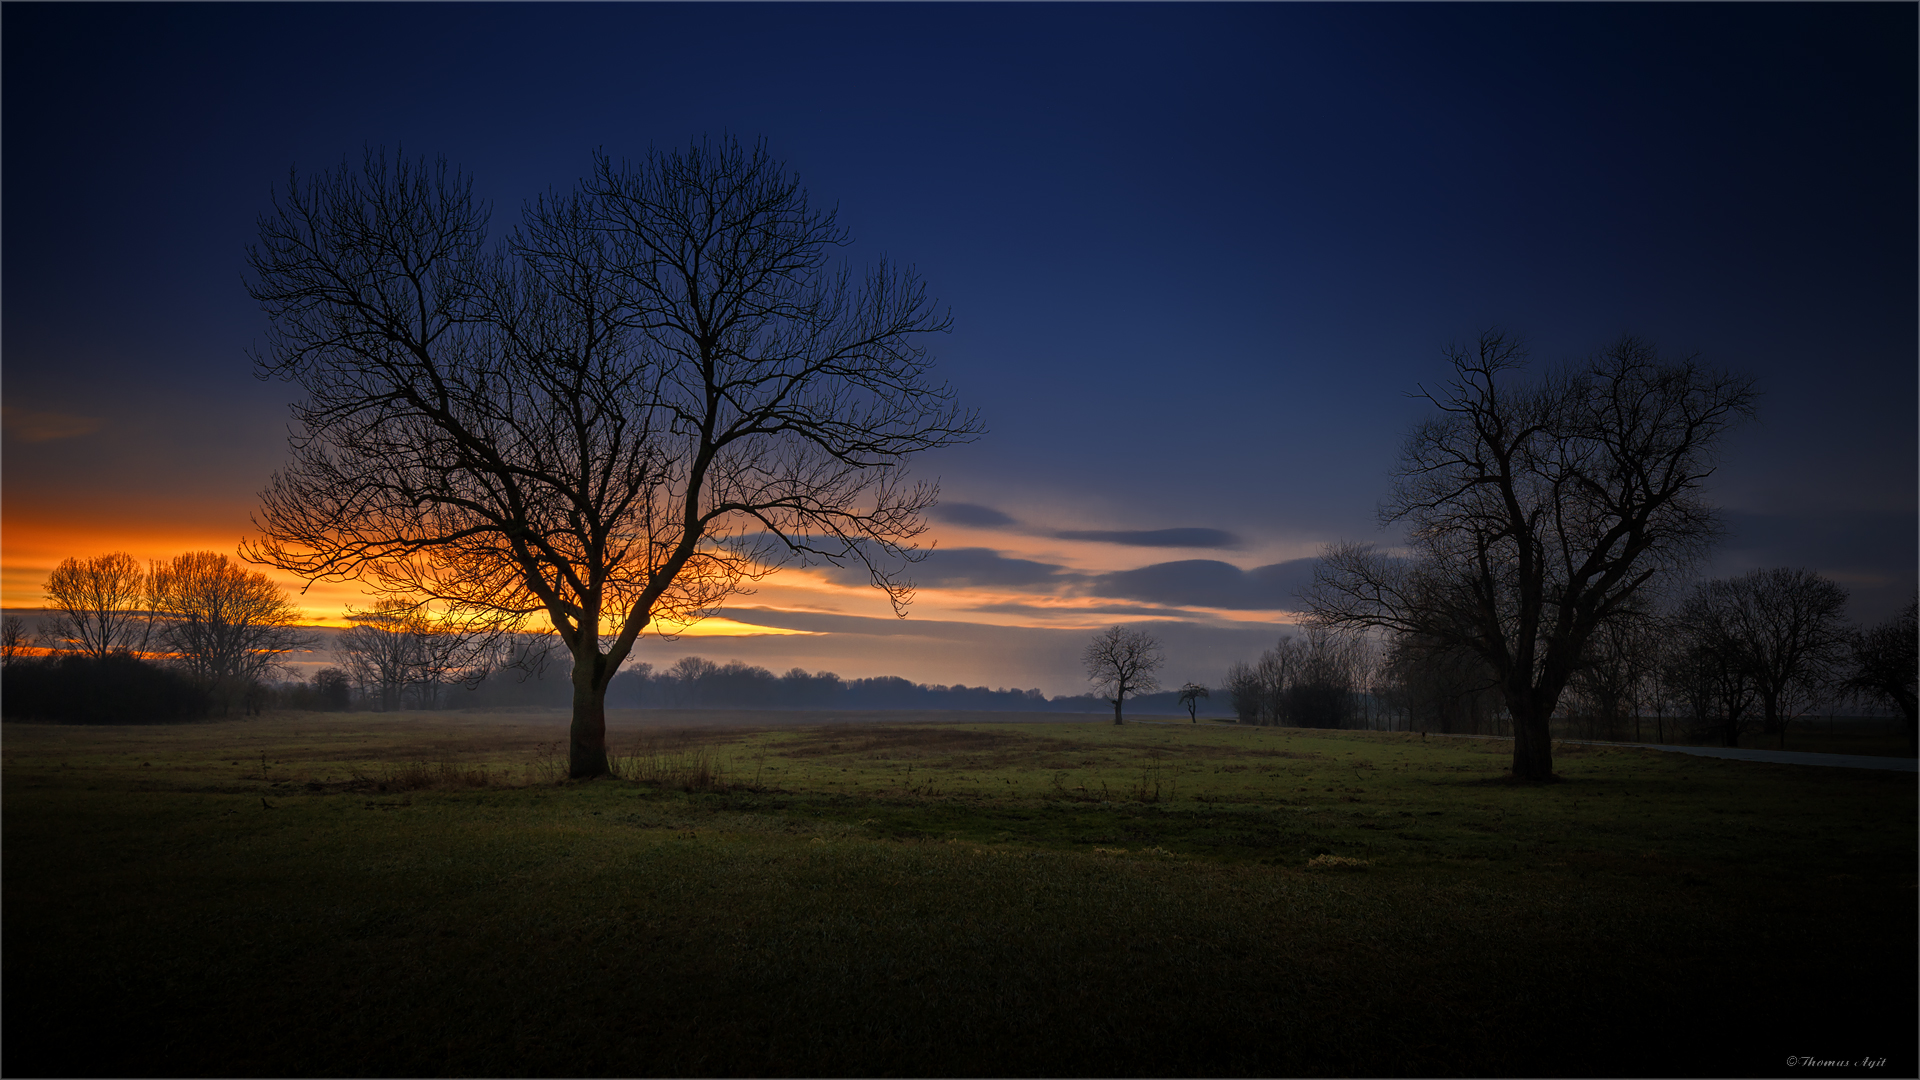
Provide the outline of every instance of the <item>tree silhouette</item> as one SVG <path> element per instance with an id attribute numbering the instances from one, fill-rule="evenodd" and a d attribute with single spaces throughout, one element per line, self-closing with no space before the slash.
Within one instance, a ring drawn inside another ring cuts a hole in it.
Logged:
<path id="1" fill-rule="evenodd" d="M 1197 724 L 1197 708 L 1199 700 L 1208 698 L 1210 694 L 1208 688 L 1199 684 L 1188 682 L 1181 687 L 1178 702 L 1188 708 L 1190 715 L 1190 723 Z"/>
<path id="2" fill-rule="evenodd" d="M 1513 775 L 1541 781 L 1553 777 L 1549 721 L 1597 626 L 1628 606 L 1654 582 L 1694 563 L 1720 534 L 1713 512 L 1700 496 L 1720 435 L 1753 411 L 1751 380 L 1708 370 L 1693 359 L 1665 362 L 1645 343 L 1628 338 L 1591 360 L 1527 386 L 1511 386 L 1510 374 L 1525 362 L 1518 342 L 1491 331 L 1472 349 L 1455 349 L 1449 357 L 1455 376 L 1441 391 L 1424 395 L 1439 411 L 1415 430 L 1406 444 L 1390 497 L 1382 507 L 1383 523 L 1408 522 L 1412 559 L 1395 559 L 1362 544 L 1334 544 L 1325 553 L 1306 596 L 1314 617 L 1328 626 L 1377 626 L 1472 650 L 1489 666 L 1514 725 Z"/>
<path id="3" fill-rule="evenodd" d="M 741 586 L 789 560 L 862 564 L 902 612 L 912 592 L 899 567 L 913 561 L 935 486 L 907 482 L 902 468 L 913 453 L 973 439 L 981 427 L 932 376 L 921 339 L 950 325 L 912 272 L 882 264 L 857 282 L 827 260 L 847 234 L 766 151 L 725 141 L 618 164 L 603 156 L 572 193 L 535 199 L 505 242 L 490 248 L 470 181 L 446 169 L 368 154 L 362 166 L 287 184 L 250 254 L 252 292 L 273 323 L 257 369 L 302 387 L 292 463 L 273 477 L 257 519 L 264 537 L 246 555 L 312 580 L 358 578 L 378 592 L 437 602 L 473 632 L 503 634 L 544 613 L 573 659 L 570 776 L 605 775 L 605 689 L 645 628 L 695 621 Z"/>
<path id="4" fill-rule="evenodd" d="M 1143 631 L 1116 625 L 1098 635 L 1083 652 L 1083 661 L 1088 678 L 1114 708 L 1114 724 L 1123 724 L 1122 705 L 1127 696 L 1158 690 L 1156 674 L 1164 659 L 1159 643 Z"/>
<path id="5" fill-rule="evenodd" d="M 1849 642 L 1852 664 L 1848 685 L 1855 690 L 1883 700 L 1899 708 L 1905 721 L 1910 751 L 1920 749 L 1920 703 L 1916 697 L 1916 685 L 1920 683 L 1920 599 L 1912 601 L 1893 619 L 1852 636 Z"/>
<path id="6" fill-rule="evenodd" d="M 151 589 L 160 625 L 156 637 L 180 668 L 198 684 L 209 689 L 223 707 L 280 664 L 285 654 L 307 643 L 306 635 L 295 626 L 297 613 L 281 588 L 261 573 L 247 570 L 214 551 L 186 553 L 153 568 Z"/>
<path id="7" fill-rule="evenodd" d="M 87 559 L 66 558 L 51 573 L 43 589 L 56 610 L 48 630 L 52 638 L 69 643 L 78 653 L 100 660 L 115 652 L 142 651 L 149 635 L 149 575 L 129 553 L 112 553 Z"/>
<path id="8" fill-rule="evenodd" d="M 1830 687 L 1846 658 L 1846 633 L 1841 621 L 1848 599 L 1846 591 L 1835 583 L 1807 569 L 1775 568 L 1752 571 L 1729 582 L 1732 602 L 1733 629 L 1761 705 L 1764 732 L 1778 736 L 1783 749 L 1790 718 Z"/>

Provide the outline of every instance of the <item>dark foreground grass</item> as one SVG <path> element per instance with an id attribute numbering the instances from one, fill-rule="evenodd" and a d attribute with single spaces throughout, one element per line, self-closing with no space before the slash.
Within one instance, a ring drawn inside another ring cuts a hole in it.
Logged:
<path id="1" fill-rule="evenodd" d="M 1803 1073 L 1788 1056 L 1863 1063 L 1837 1073 L 1915 1074 L 1916 810 L 1914 775 L 1754 764 L 1607 748 L 1564 748 L 1557 785 L 1507 783 L 1499 744 L 1354 733 L 1094 725 L 881 725 L 657 732 L 618 746 L 627 780 L 557 784 L 554 717 L 346 717 L 142 728 L 5 728 L 4 1072 L 8 1075 L 1762 1075 Z"/>

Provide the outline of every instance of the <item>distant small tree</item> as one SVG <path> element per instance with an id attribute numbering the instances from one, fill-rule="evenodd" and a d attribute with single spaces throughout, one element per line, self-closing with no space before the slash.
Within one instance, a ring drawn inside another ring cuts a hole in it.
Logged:
<path id="1" fill-rule="evenodd" d="M 17 657 L 23 656 L 27 650 L 34 646 L 34 636 L 22 618 L 16 615 L 9 615 L 0 621 L 0 665 L 11 665 Z"/>
<path id="2" fill-rule="evenodd" d="M 1199 701 L 1211 697 L 1208 688 L 1196 683 L 1188 682 L 1180 689 L 1179 703 L 1188 708 L 1190 716 L 1190 723 L 1197 724 L 1197 706 Z"/>
<path id="3" fill-rule="evenodd" d="M 1156 672 L 1165 659 L 1159 643 L 1144 631 L 1116 625 L 1098 635 L 1082 654 L 1088 678 L 1114 708 L 1114 724 L 1123 724 L 1122 705 L 1128 696 L 1155 691 L 1158 687 Z"/>
<path id="4" fill-rule="evenodd" d="M 1915 695 L 1920 679 L 1920 599 L 1916 599 L 1892 620 L 1851 636 L 1848 644 L 1851 662 L 1847 685 L 1855 691 L 1880 699 L 1897 707 L 1904 716 L 1910 751 L 1920 750 L 1920 704 Z"/>

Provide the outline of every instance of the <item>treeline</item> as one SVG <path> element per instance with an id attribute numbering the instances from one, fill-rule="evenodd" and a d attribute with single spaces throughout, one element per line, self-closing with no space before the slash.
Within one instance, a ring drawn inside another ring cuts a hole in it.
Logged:
<path id="1" fill-rule="evenodd" d="M 279 585 L 215 552 L 197 552 L 143 565 L 126 553 L 63 561 L 43 587 L 52 610 L 33 627 L 17 615 L 0 622 L 0 665 L 5 671 L 4 715 L 72 722 L 163 722 L 276 708 L 325 711 L 567 704 L 566 672 L 550 670 L 551 636 L 453 624 L 424 605 L 390 597 L 368 611 L 348 611 L 349 627 L 331 641 L 338 661 L 303 678 L 289 669 L 290 655 L 319 646 L 323 632 L 297 625 L 298 612 Z"/>
<path id="2" fill-rule="evenodd" d="M 984 686 L 924 684 L 893 676 L 845 679 L 831 672 L 810 673 L 796 666 L 783 674 L 737 661 L 720 664 L 699 656 L 689 656 L 660 671 L 645 663 L 629 664 L 614 678 L 607 694 L 610 708 L 739 709 L 946 710 L 951 711 L 1102 712 L 1109 706 L 1093 694 L 1049 697 L 1039 689 L 995 689 Z M 1133 708 L 1171 715 L 1179 710 L 1176 692 L 1134 699 Z"/>
<path id="3" fill-rule="evenodd" d="M 214 552 L 194 552 L 143 566 L 127 553 L 63 561 L 44 586 L 54 612 L 32 629 L 17 615 L 0 622 L 0 665 L 5 669 L 5 715 L 82 722 L 131 722 L 184 719 L 241 708 L 256 713 L 268 703 L 267 679 L 289 652 L 307 643 L 284 591 L 260 573 L 248 571 Z"/>
<path id="4" fill-rule="evenodd" d="M 1839 585 L 1809 570 L 1780 568 L 1691 584 L 1668 594 L 1665 605 L 1619 611 L 1599 625 L 1562 695 L 1555 725 L 1568 735 L 1602 739 L 1714 741 L 1731 746 L 1754 732 L 1784 738 L 1794 720 L 1822 707 L 1891 712 L 1905 720 L 1910 744 L 1919 743 L 1915 690 L 1920 658 L 1919 604 L 1878 626 L 1857 629 L 1844 623 L 1847 594 Z M 1511 735 L 1511 723 L 1492 666 L 1481 656 L 1434 634 L 1335 635 L 1312 629 L 1302 636 L 1284 639 L 1254 662 L 1231 666 L 1225 688 L 1237 718 L 1244 723 L 1430 731 L 1445 734 Z"/>

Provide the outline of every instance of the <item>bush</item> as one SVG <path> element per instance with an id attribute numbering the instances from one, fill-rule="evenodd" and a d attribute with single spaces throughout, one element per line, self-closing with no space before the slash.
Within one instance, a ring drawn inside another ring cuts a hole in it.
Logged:
<path id="1" fill-rule="evenodd" d="M 76 655 L 19 659 L 4 668 L 4 693 L 0 693 L 0 709 L 6 717 L 51 720 L 73 723 L 119 723 L 176 722 L 206 716 L 210 705 L 209 693 L 178 672 L 125 654 L 114 654 L 102 659 Z"/>

